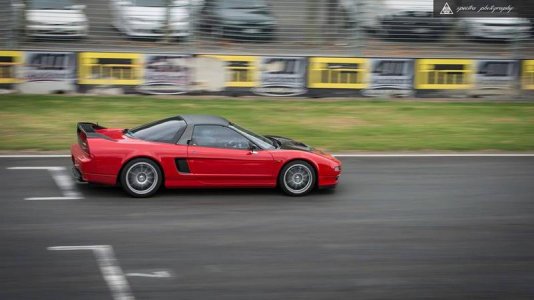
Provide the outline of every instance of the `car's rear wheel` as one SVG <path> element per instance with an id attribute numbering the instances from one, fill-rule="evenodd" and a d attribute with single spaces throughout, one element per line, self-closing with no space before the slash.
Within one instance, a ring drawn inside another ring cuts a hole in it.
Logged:
<path id="1" fill-rule="evenodd" d="M 313 190 L 316 184 L 316 180 L 317 180 L 314 168 L 308 163 L 304 161 L 293 161 L 284 166 L 281 171 L 279 175 L 279 185 L 283 192 L 291 196 L 302 196 L 307 194 Z"/>
<path id="2" fill-rule="evenodd" d="M 131 160 L 124 168 L 123 168 L 120 179 L 123 189 L 130 195 L 138 198 L 149 197 L 155 194 L 160 187 L 163 180 L 163 175 L 158 165 L 153 160 L 142 158 Z"/>

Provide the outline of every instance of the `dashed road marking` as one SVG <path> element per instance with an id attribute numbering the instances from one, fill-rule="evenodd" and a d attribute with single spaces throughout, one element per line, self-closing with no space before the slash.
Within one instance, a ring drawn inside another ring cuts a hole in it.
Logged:
<path id="1" fill-rule="evenodd" d="M 127 280 L 114 254 L 112 246 L 108 245 L 89 245 L 85 246 L 57 246 L 49 247 L 46 249 L 53 251 L 92 250 L 99 266 L 101 273 L 107 284 L 111 292 L 114 300 L 136 300 L 131 290 Z"/>
<path id="2" fill-rule="evenodd" d="M 65 168 L 64 167 L 56 166 L 26 166 L 22 167 L 9 167 L 6 169 L 13 170 L 65 170 Z"/>
<path id="3" fill-rule="evenodd" d="M 39 201 L 56 200 L 78 200 L 83 199 L 80 197 L 29 197 L 24 199 L 24 200 L 29 201 Z"/>
<path id="4" fill-rule="evenodd" d="M 63 196 L 61 197 L 29 197 L 24 199 L 27 200 L 66 200 L 76 200 L 83 199 L 83 196 L 77 191 L 74 183 L 70 176 L 66 174 L 66 168 L 58 166 L 42 166 L 30 167 L 24 166 L 26 167 L 8 167 L 7 170 L 48 170 L 57 186 L 61 189 Z"/>

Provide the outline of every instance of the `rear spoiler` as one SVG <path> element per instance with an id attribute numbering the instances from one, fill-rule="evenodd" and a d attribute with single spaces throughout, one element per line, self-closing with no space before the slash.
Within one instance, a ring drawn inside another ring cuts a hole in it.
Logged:
<path id="1" fill-rule="evenodd" d="M 77 133 L 79 137 L 81 131 L 82 132 L 83 132 L 87 139 L 88 138 L 101 138 L 111 140 L 113 140 L 107 136 L 97 132 L 95 130 L 103 129 L 107 128 L 100 126 L 100 125 L 88 122 L 80 122 L 78 123 L 77 124 Z"/>

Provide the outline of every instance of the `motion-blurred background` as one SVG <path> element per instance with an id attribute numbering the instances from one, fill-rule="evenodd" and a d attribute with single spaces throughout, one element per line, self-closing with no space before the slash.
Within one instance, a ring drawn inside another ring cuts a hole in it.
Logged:
<path id="1" fill-rule="evenodd" d="M 429 0 L 207 0 L 96 0 L 92 1 L 68 0 L 1 0 L 0 4 L 1 18 L 0 47 L 7 49 L 55 50 L 132 51 L 232 54 L 323 55 L 406 57 L 519 58 L 531 53 L 534 49 L 531 20 L 512 15 L 506 18 L 461 18 L 451 19 L 433 17 L 433 1 Z"/>
<path id="2" fill-rule="evenodd" d="M 533 20 L 517 13 L 504 17 L 454 17 L 457 1 L 421 0 L 0 0 L 0 299 L 30 299 L 129 299 L 229 299 L 390 299 L 534 299 L 534 153 L 534 53 Z M 338 189 L 318 191 L 304 198 L 288 198 L 273 190 L 167 190 L 149 200 L 129 199 L 116 187 L 73 184 L 67 171 L 73 166 L 68 146 L 77 142 L 76 122 L 89 121 L 111 128 L 129 128 L 177 114 L 209 114 L 223 116 L 258 133 L 287 136 L 338 155 L 344 166 Z M 66 186 L 76 197 L 61 197 Z M 310 99 L 335 96 L 341 99 Z"/>
<path id="3" fill-rule="evenodd" d="M 403 96 L 482 96 L 527 97 L 534 88 L 534 44 L 532 20 L 519 7 L 498 16 L 466 17 L 458 13 L 457 1 L 444 2 L 427 0 L 289 0 L 108 0 L 82 1 L 70 0 L 0 0 L 0 88 L 16 90 L 26 93 L 61 93 L 94 91 L 95 87 L 114 87 L 119 93 L 174 94 L 194 92 L 212 92 L 235 95 L 248 93 L 271 96 Z M 69 85 L 59 87 L 60 80 Z"/>

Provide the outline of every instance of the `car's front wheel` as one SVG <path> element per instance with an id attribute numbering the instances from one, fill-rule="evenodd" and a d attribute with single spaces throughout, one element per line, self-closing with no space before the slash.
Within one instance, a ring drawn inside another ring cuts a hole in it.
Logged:
<path id="1" fill-rule="evenodd" d="M 142 158 L 135 159 L 127 163 L 127 164 L 123 169 L 120 176 L 120 181 L 123 188 L 127 193 L 133 197 L 141 198 L 145 197 L 149 197 L 155 194 L 160 187 L 163 180 L 163 175 L 158 165 L 153 160 Z"/>
<path id="2" fill-rule="evenodd" d="M 313 190 L 316 184 L 316 180 L 317 180 L 314 168 L 308 163 L 304 161 L 293 161 L 284 166 L 281 171 L 279 175 L 279 185 L 283 192 L 291 196 L 302 196 L 307 194 Z"/>

